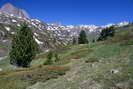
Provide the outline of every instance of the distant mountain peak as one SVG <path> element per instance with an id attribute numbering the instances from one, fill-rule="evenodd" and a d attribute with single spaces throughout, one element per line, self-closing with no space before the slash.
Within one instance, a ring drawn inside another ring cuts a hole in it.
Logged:
<path id="1" fill-rule="evenodd" d="M 1 9 L 10 8 L 15 8 L 11 3 L 7 3 L 3 5 Z"/>
<path id="2" fill-rule="evenodd" d="M 2 13 L 11 15 L 20 17 L 25 18 L 29 18 L 29 17 L 28 13 L 24 10 L 23 9 L 19 9 L 14 6 L 10 3 L 8 3 L 4 4 L 0 9 L 0 13 L 1 11 Z"/>

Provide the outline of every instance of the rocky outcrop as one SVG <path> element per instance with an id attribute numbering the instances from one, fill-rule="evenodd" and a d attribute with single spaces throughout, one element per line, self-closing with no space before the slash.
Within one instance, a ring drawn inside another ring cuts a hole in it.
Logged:
<path id="1" fill-rule="evenodd" d="M 3 5 L 0 10 L 1 13 L 3 13 L 11 15 L 20 17 L 25 18 L 29 18 L 29 16 L 27 12 L 25 10 L 19 9 L 13 6 L 12 4 L 8 3 L 4 5 Z"/>

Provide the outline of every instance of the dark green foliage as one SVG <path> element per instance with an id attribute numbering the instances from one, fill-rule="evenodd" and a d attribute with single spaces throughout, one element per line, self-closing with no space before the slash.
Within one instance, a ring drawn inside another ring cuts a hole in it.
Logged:
<path id="1" fill-rule="evenodd" d="M 54 62 L 58 62 L 60 59 L 59 55 L 58 54 L 51 51 L 50 51 L 47 56 L 47 59 L 44 63 L 44 65 L 50 65 L 54 63 Z"/>
<path id="2" fill-rule="evenodd" d="M 73 37 L 73 45 L 77 44 L 78 42 L 77 38 L 75 37 Z"/>
<path id="3" fill-rule="evenodd" d="M 44 65 L 48 65 L 53 63 L 53 59 L 52 61 L 53 56 L 53 52 L 51 51 L 50 51 L 47 56 L 47 59 L 44 63 Z"/>
<path id="4" fill-rule="evenodd" d="M 98 41 L 103 40 L 107 40 L 108 37 L 113 37 L 115 33 L 115 30 L 113 26 L 108 28 L 103 29 L 101 33 L 99 39 L 98 37 Z"/>
<path id="5" fill-rule="evenodd" d="M 58 54 L 56 52 L 55 54 L 55 62 L 59 61 L 60 59 Z"/>
<path id="6" fill-rule="evenodd" d="M 79 35 L 78 42 L 80 44 L 84 44 L 88 43 L 87 36 L 86 37 L 86 32 L 83 30 L 82 29 Z"/>
<path id="7" fill-rule="evenodd" d="M 13 36 L 11 49 L 9 54 L 10 58 L 10 62 L 13 66 L 14 65 L 21 67 L 27 67 L 29 66 L 31 61 L 34 59 L 36 54 L 38 50 L 38 48 L 37 44 L 34 39 L 33 36 L 32 30 L 30 29 L 26 23 L 23 23 L 20 28 L 17 32 L 16 35 Z"/>
<path id="8" fill-rule="evenodd" d="M 51 60 L 53 57 L 53 53 L 54 52 L 50 51 L 47 56 L 47 59 Z"/>
<path id="9" fill-rule="evenodd" d="M 92 40 L 92 43 L 95 43 L 95 40 Z"/>

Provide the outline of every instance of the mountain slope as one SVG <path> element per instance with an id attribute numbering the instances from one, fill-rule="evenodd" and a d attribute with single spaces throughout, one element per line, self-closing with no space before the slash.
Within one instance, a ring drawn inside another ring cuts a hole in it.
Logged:
<path id="1" fill-rule="evenodd" d="M 32 86 L 27 88 L 28 89 L 132 89 L 133 87 L 133 62 L 132 57 L 133 59 L 133 24 L 131 24 L 129 25 L 124 27 L 116 28 L 116 33 L 114 37 L 105 41 L 96 43 L 94 43 L 88 46 L 89 45 L 79 45 L 76 47 L 78 50 L 85 49 L 91 50 L 92 51 L 85 56 L 74 58 L 72 58 L 68 57 L 72 60 L 66 65 L 64 66 L 70 66 L 70 69 L 65 75 L 60 77 L 56 79 L 52 79 L 47 81 L 48 82 L 38 82 Z M 81 49 L 78 48 L 82 47 L 81 48 Z"/>
<path id="2" fill-rule="evenodd" d="M 7 49 L 9 48 L 11 43 L 11 39 L 12 35 L 14 35 L 16 31 L 20 26 L 23 22 L 27 22 L 31 28 L 32 29 L 33 29 L 34 34 L 34 38 L 38 44 L 41 50 L 41 51 L 45 51 L 51 48 L 55 48 L 61 46 L 65 46 L 72 43 L 73 38 L 77 38 L 80 31 L 82 30 L 86 30 L 88 34 L 89 33 L 93 32 L 91 33 L 95 35 L 91 36 L 91 39 L 97 39 L 98 36 L 100 32 L 97 28 L 97 27 L 92 25 L 92 26 L 87 25 L 79 26 L 63 26 L 52 24 L 48 24 L 39 20 L 35 19 L 32 19 L 28 18 L 28 14 L 23 10 L 17 8 L 12 5 L 13 4 L 7 3 L 0 9 L 0 45 L 5 45 L 7 45 Z M 0 47 L 1 53 L 0 56 L 4 56 L 2 54 L 8 55 L 8 50 L 3 51 L 3 49 L 2 48 L 5 46 L 1 46 L 3 47 L 1 48 Z"/>
<path id="3" fill-rule="evenodd" d="M 43 22 L 36 19 L 30 19 L 20 14 L 19 16 L 19 13 L 22 13 L 16 8 L 12 5 L 8 3 L 8 4 L 5 5 L 1 8 L 0 13 L 0 44 L 3 45 L 3 44 L 8 46 L 9 47 L 11 42 L 11 38 L 13 34 L 14 35 L 16 31 L 20 26 L 23 22 L 27 22 L 28 23 L 30 28 L 33 29 L 34 34 L 34 38 L 40 47 L 41 50 L 44 51 L 50 48 L 53 48 L 59 46 L 63 46 L 69 44 L 72 38 L 71 38 L 72 36 L 70 32 L 66 30 L 63 30 L 60 28 L 52 30 L 56 26 L 52 27 L 52 25 L 50 30 L 48 29 L 49 25 Z M 8 50 L 5 50 L 7 51 L 2 53 L 6 55 L 8 54 Z M 24 11 L 20 10 L 24 13 L 21 14 L 23 14 L 26 12 L 23 10 Z M 4 50 L 2 49 L 0 49 L 0 50 Z M 0 55 L 0 56 L 4 56 L 2 55 Z"/>
<path id="4" fill-rule="evenodd" d="M 12 5 L 12 4 L 8 3 L 4 5 L 3 5 L 0 10 L 1 13 L 9 14 L 10 15 L 24 18 L 29 18 L 29 17 L 28 13 L 24 10 L 16 8 Z"/>
<path id="5" fill-rule="evenodd" d="M 2 60 L 2 65 L 0 62 L 0 68 L 3 68 L 3 71 L 0 72 L 0 84 L 1 88 L 0 89 L 26 89 L 24 88 L 31 89 L 132 89 L 133 87 L 133 59 L 132 61 L 133 55 L 133 24 L 124 27 L 120 27 L 116 28 L 116 32 L 114 37 L 104 41 L 93 43 L 81 45 L 75 45 L 63 47 L 53 50 L 53 52 L 58 54 L 60 58 L 60 60 L 50 65 L 43 65 L 47 58 L 47 53 L 42 53 L 38 55 L 37 55 L 36 59 L 32 61 L 32 65 L 31 68 L 30 68 L 22 69 L 24 68 L 16 69 L 10 69 L 9 71 L 9 64 L 8 59 L 4 60 Z M 5 68 L 3 67 L 7 67 L 7 69 Z M 7 83 L 8 80 L 8 85 Z"/>

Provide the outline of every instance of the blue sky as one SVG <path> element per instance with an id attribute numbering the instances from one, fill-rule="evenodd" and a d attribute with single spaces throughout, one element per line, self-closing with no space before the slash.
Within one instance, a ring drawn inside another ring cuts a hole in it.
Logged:
<path id="1" fill-rule="evenodd" d="M 45 22 L 49 23 L 60 22 L 65 25 L 72 25 L 89 24 L 102 25 L 112 23 L 117 23 L 122 21 L 126 21 L 133 22 L 133 0 L 0 0 L 0 6 L 1 6 L 6 3 L 9 2 L 16 6 L 16 7 L 24 9 L 29 13 L 30 17 L 39 19 Z"/>

